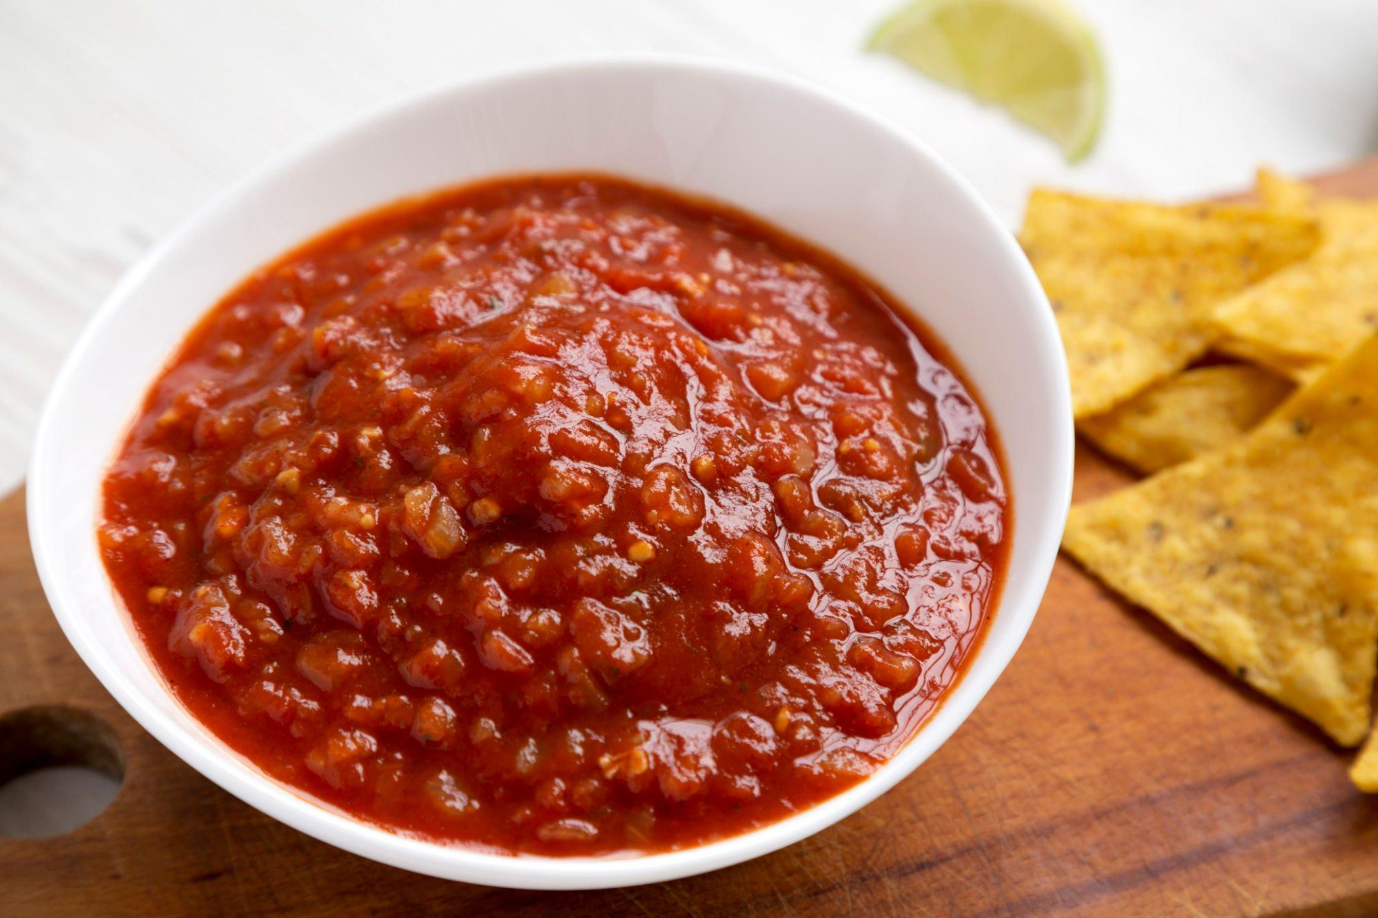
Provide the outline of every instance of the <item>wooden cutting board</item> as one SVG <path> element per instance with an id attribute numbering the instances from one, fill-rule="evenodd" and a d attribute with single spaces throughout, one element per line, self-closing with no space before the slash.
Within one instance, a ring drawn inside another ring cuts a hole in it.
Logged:
<path id="1" fill-rule="evenodd" d="M 56 750 L 56 760 L 84 758 L 123 772 L 123 790 L 103 815 L 67 836 L 35 841 L 0 840 L 0 914 L 12 918 L 253 915 L 312 916 L 415 914 L 776 916 L 886 915 L 997 918 L 1020 916 L 1366 916 L 1378 914 L 1378 800 L 1356 793 L 1345 776 L 1349 754 L 1332 746 L 1316 729 L 1245 689 L 1146 614 L 1125 605 L 1063 558 L 1023 648 L 977 711 L 931 760 L 884 798 L 829 830 L 776 854 L 705 876 L 626 890 L 563 894 L 508 891 L 429 879 L 372 863 L 300 835 L 220 791 L 146 735 L 111 699 L 68 646 L 45 603 L 28 551 L 21 493 L 0 501 L 0 779 L 23 767 L 24 745 L 45 742 L 41 730 L 16 729 L 15 711 L 54 705 L 79 741 Z M 1131 479 L 1084 447 L 1078 447 L 1075 500 L 1104 494 Z M 1335 194 L 1378 195 L 1377 159 L 1321 181 Z M 107 724 L 120 755 L 100 735 Z"/>

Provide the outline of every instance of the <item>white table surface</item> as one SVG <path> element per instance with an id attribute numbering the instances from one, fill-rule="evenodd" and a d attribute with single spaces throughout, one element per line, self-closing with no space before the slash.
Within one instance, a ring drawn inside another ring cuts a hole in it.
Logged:
<path id="1" fill-rule="evenodd" d="M 1101 35 L 1112 83 L 1111 108 L 1101 143 L 1089 161 L 1069 169 L 1046 141 L 889 61 L 860 53 L 864 35 L 894 0 L 253 0 L 134 2 L 0 0 L 0 490 L 19 482 L 43 392 L 75 334 L 125 268 L 208 196 L 273 154 L 364 110 L 409 92 L 491 69 L 573 55 L 635 50 L 669 51 L 753 62 L 812 80 L 843 94 L 925 139 L 968 177 L 1013 227 L 1032 184 L 1049 183 L 1108 193 L 1176 198 L 1243 186 L 1260 161 L 1298 172 L 1336 166 L 1371 151 L 1378 137 L 1378 1 L 1358 0 L 1073 0 Z"/>

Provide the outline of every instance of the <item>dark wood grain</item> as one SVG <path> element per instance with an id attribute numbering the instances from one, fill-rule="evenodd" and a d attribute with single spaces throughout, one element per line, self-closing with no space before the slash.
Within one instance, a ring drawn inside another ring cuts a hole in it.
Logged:
<path id="1" fill-rule="evenodd" d="M 111 725 L 124 753 L 122 793 L 104 814 L 70 835 L 41 841 L 0 841 L 0 914 L 14 918 L 132 916 L 476 914 L 592 916 L 923 916 L 1002 918 L 1013 916 L 1364 916 L 1378 914 L 1378 801 L 1357 794 L 1345 776 L 1348 754 L 1331 746 L 1317 730 L 1241 687 L 1148 616 L 1125 605 L 1062 559 L 1024 647 L 978 710 L 928 763 L 886 797 L 831 829 L 775 855 L 699 878 L 626 890 L 564 894 L 503 891 L 418 877 L 346 854 L 280 825 L 220 791 L 170 754 L 126 716 L 76 658 L 49 613 L 28 554 L 21 494 L 0 501 L 0 714 L 33 705 L 64 704 L 86 710 Z M 1129 479 L 1084 447 L 1077 455 L 1076 500 L 1108 492 Z M 1335 193 L 1378 194 L 1378 163 L 1324 181 Z"/>

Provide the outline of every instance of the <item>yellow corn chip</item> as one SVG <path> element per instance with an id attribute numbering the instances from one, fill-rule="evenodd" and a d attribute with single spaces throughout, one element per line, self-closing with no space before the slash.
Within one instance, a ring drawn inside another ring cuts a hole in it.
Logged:
<path id="1" fill-rule="evenodd" d="M 1378 643 L 1378 336 L 1373 337 L 1283 404 L 1250 433 L 1222 449 L 1163 472 L 1109 497 L 1072 508 L 1063 546 L 1099 579 L 1152 613 L 1252 686 L 1316 722 L 1341 744 L 1356 745 L 1367 733 Z"/>
<path id="2" fill-rule="evenodd" d="M 1221 301 L 1310 252 L 1317 234 L 1310 218 L 1243 205 L 1200 205 L 1177 207 L 1103 200 L 1038 189 L 1031 197 L 1020 239 L 1054 306 L 1068 357 L 1075 417 L 1080 418 L 1103 413 L 1156 381 L 1172 375 L 1205 352 L 1218 331 L 1213 322 L 1214 309 Z"/>
<path id="3" fill-rule="evenodd" d="M 1378 731 L 1372 731 L 1350 768 L 1349 774 L 1354 784 L 1361 790 L 1367 793 L 1378 793 Z"/>
<path id="4" fill-rule="evenodd" d="M 1152 473 L 1222 447 L 1249 430 L 1293 390 L 1293 384 L 1263 368 L 1242 364 L 1229 364 L 1191 369 L 1155 384 L 1105 414 L 1085 419 L 1078 424 L 1079 431 L 1106 454 L 1111 455 L 1146 473 Z"/>
<path id="5" fill-rule="evenodd" d="M 1315 193 L 1311 186 L 1305 183 L 1288 178 L 1268 168 L 1259 168 L 1256 177 L 1256 191 L 1262 202 L 1271 208 L 1294 211 L 1305 210 L 1314 203 Z"/>
<path id="6" fill-rule="evenodd" d="M 1320 243 L 1310 258 L 1287 267 L 1222 304 L 1218 312 L 1222 350 L 1272 368 L 1297 380 L 1304 379 L 1308 373 L 1344 355 L 1367 335 L 1378 331 L 1378 201 L 1327 199 L 1311 202 L 1312 192 L 1308 186 L 1262 171 L 1259 176 L 1259 193 L 1270 203 L 1314 214 L 1320 226 Z"/>

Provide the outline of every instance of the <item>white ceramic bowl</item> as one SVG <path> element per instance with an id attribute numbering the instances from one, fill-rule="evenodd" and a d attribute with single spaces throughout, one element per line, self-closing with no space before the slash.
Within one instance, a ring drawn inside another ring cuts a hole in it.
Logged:
<path id="1" fill-rule="evenodd" d="M 609 887 L 672 879 L 738 863 L 788 845 L 836 822 L 891 788 L 930 756 L 971 712 L 1013 656 L 1033 618 L 1051 571 L 1069 502 L 1073 439 L 1065 360 L 1048 303 L 1016 243 L 966 183 L 922 144 L 840 100 L 805 85 L 752 69 L 684 59 L 639 57 L 565 64 L 471 81 L 403 101 L 272 162 L 206 205 L 129 271 L 84 331 L 58 376 L 40 421 L 28 479 L 28 513 L 33 551 L 46 593 L 69 640 L 97 677 L 134 718 L 177 755 L 233 795 L 309 835 L 369 858 L 425 874 L 489 885 L 558 889 Z M 789 819 L 740 836 L 684 851 L 626 858 L 551 858 L 497 855 L 400 837 L 328 809 L 271 780 L 212 736 L 175 701 L 145 656 L 105 576 L 95 537 L 99 486 L 105 467 L 155 374 L 193 322 L 251 269 L 345 218 L 402 196 L 497 174 L 578 169 L 608 172 L 700 194 L 739 206 L 844 258 L 910 305 L 956 355 L 1002 437 L 1013 497 L 1013 542 L 1003 594 L 982 646 L 938 711 L 889 763 L 854 788 Z"/>

